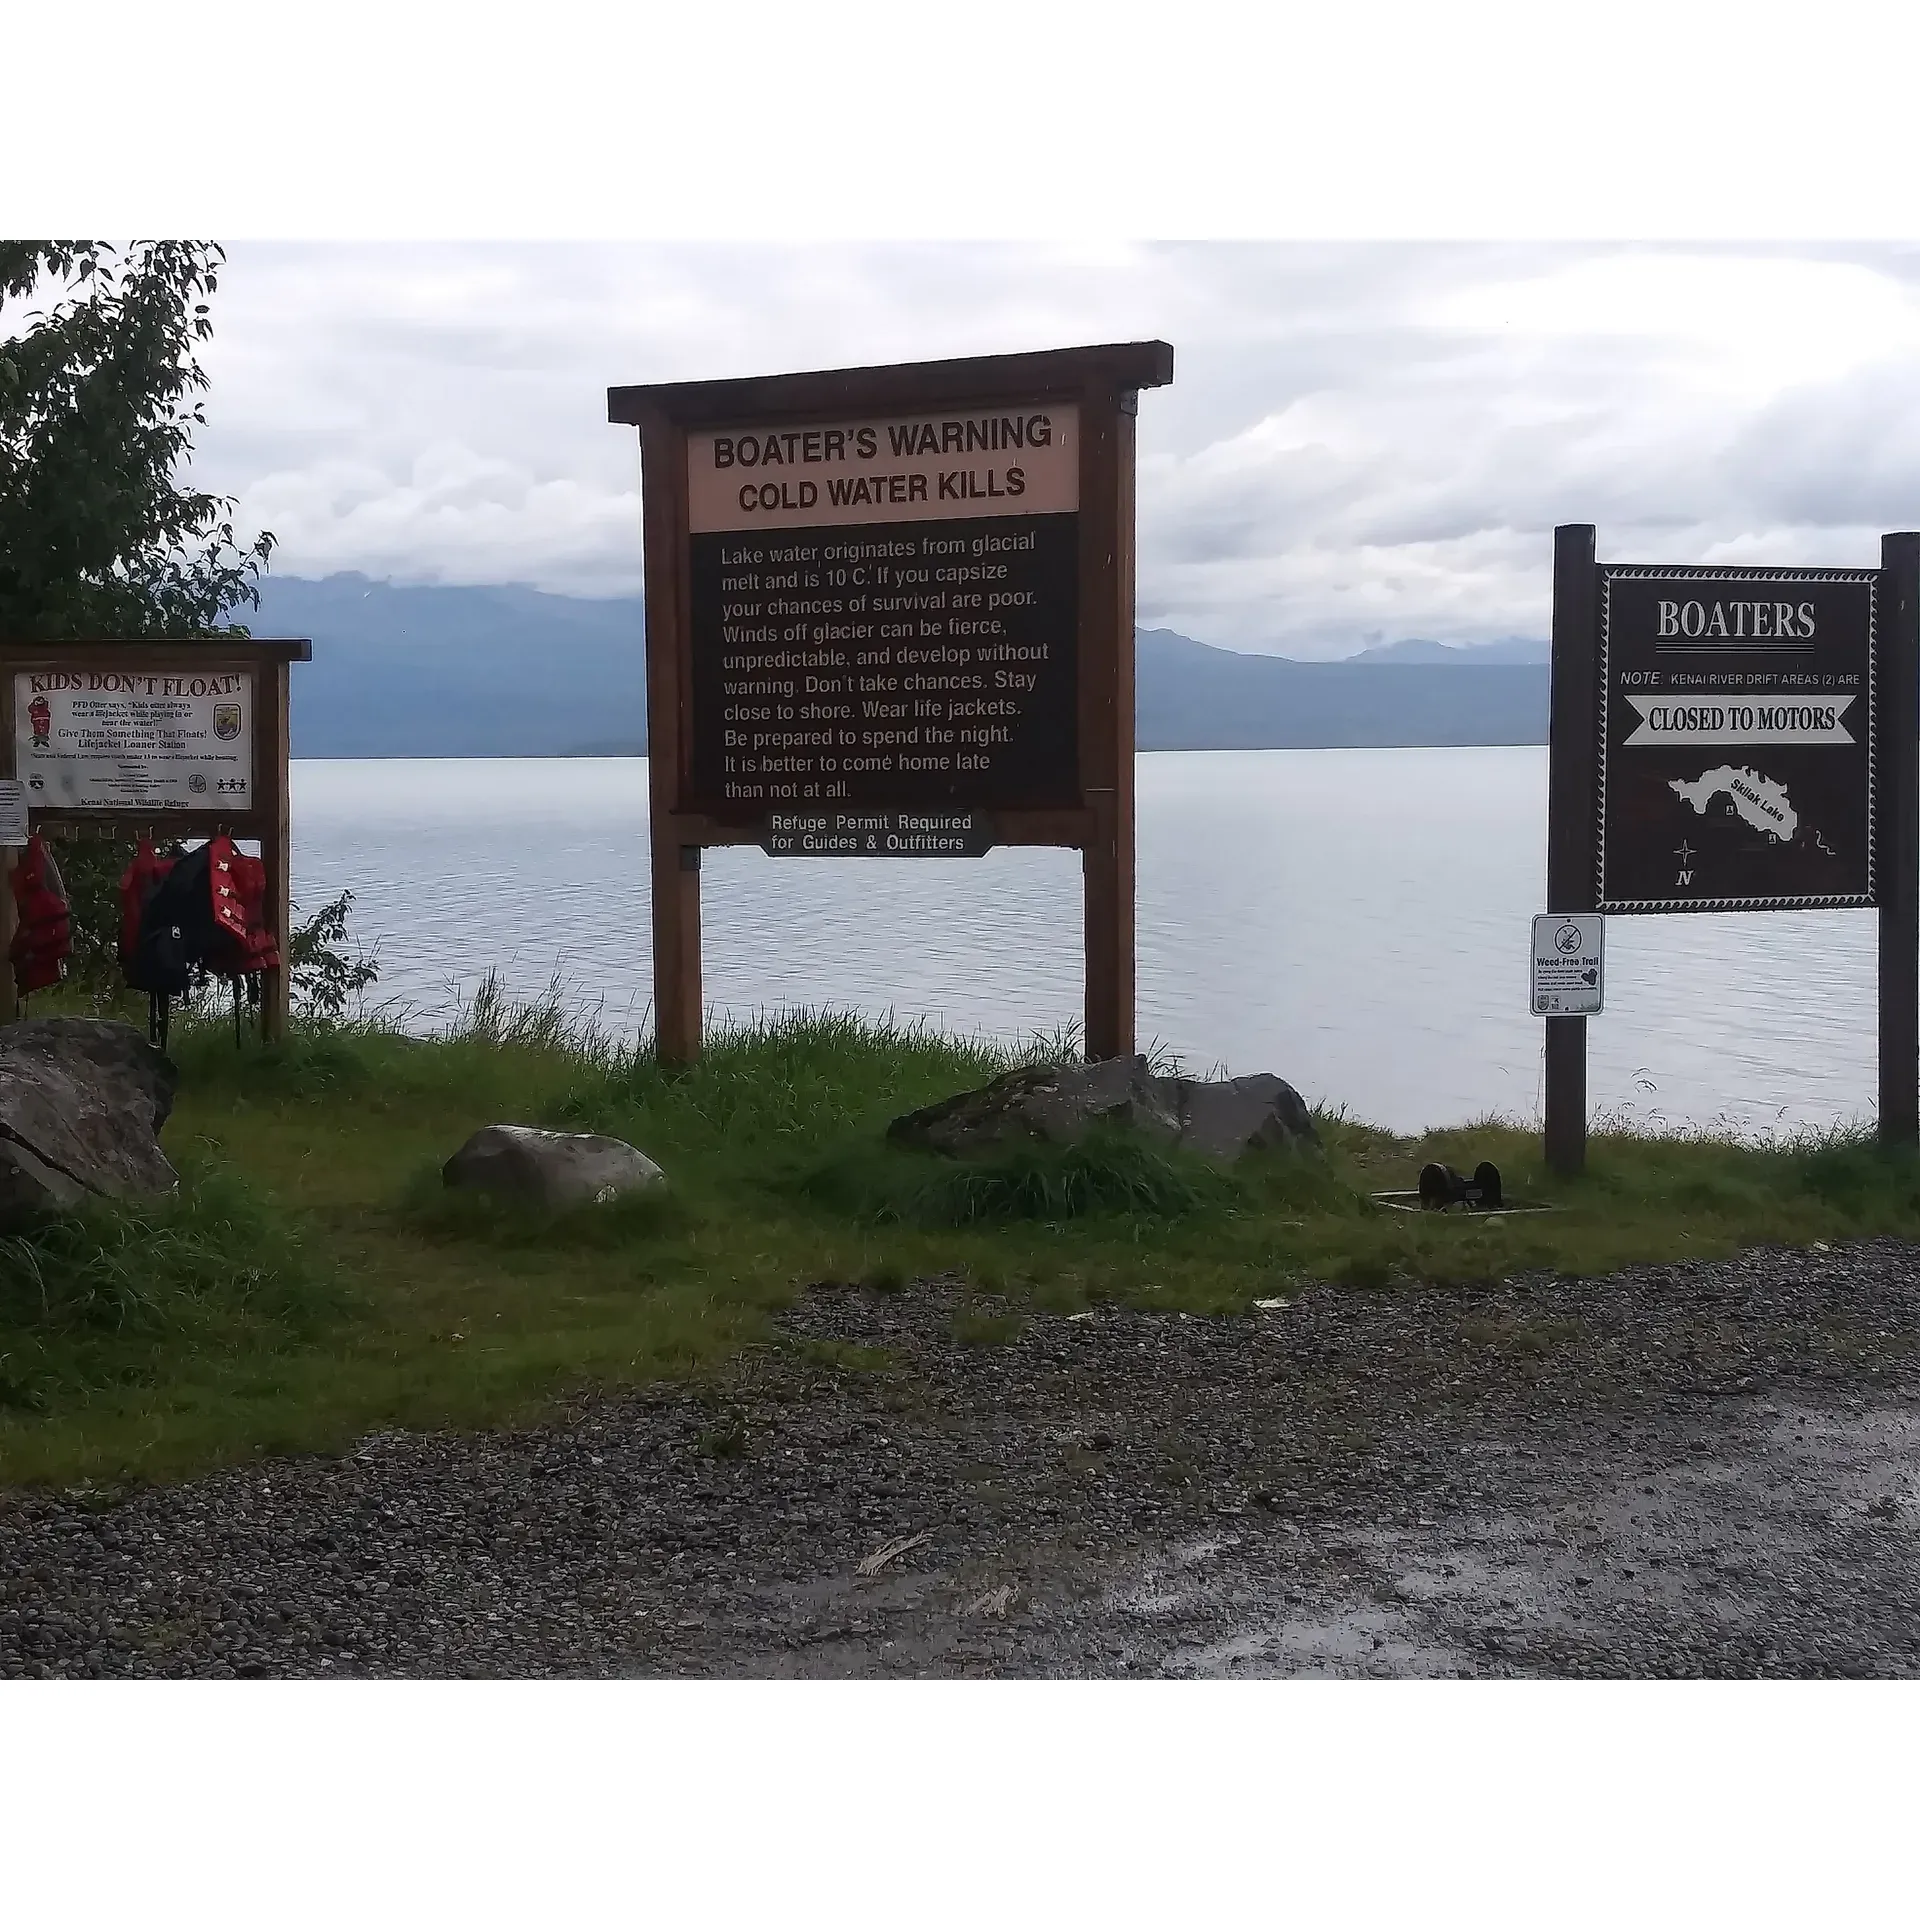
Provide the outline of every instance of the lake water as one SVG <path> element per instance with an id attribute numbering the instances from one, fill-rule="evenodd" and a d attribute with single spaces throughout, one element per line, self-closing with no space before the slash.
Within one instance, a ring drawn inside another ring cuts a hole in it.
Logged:
<path id="1" fill-rule="evenodd" d="M 1541 1024 L 1526 1008 L 1529 920 L 1544 901 L 1545 748 L 1153 753 L 1139 758 L 1139 1030 L 1194 1070 L 1275 1071 L 1307 1095 L 1404 1132 L 1500 1111 L 1538 1123 Z M 558 978 L 571 1004 L 626 1032 L 647 1020 L 650 991 L 644 760 L 296 762 L 293 768 L 295 893 L 309 907 L 351 887 L 356 932 L 377 951 L 382 999 L 422 1026 L 444 1022 L 491 967 L 517 995 L 538 995 Z M 1060 1028 L 1080 1015 L 1079 856 L 1066 850 L 1000 848 L 979 861 L 772 861 L 752 848 L 708 850 L 703 873 L 705 985 L 712 1010 L 745 1018 L 762 1009 L 843 1005 L 1011 1038 Z M 1608 926 L 1608 1012 L 1589 1023 L 1592 1100 L 1644 1124 L 1730 1124 L 1750 1133 L 1871 1117 L 1874 1091 L 1874 916 L 1868 912 L 1615 918 Z"/>

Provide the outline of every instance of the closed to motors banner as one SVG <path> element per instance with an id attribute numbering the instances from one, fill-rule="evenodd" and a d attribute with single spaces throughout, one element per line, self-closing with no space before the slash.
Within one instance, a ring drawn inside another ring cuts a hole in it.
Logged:
<path id="1" fill-rule="evenodd" d="M 167 673 L 53 664 L 16 671 L 14 682 L 15 766 L 32 808 L 124 810 L 248 811 L 253 805 L 253 675 L 239 668 Z"/>
<path id="2" fill-rule="evenodd" d="M 1871 570 L 1612 567 L 1602 569 L 1599 905 L 1613 911 L 1869 906 L 1874 903 L 1873 823 L 1875 580 Z"/>

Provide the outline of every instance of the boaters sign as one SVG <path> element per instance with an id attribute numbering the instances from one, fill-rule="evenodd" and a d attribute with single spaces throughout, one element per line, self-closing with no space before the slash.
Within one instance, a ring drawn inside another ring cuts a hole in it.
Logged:
<path id="1" fill-rule="evenodd" d="M 1866 906 L 1874 904 L 1872 768 L 1875 574 L 1866 570 L 1663 568 L 1627 566 L 1601 568 L 1601 764 L 1598 862 L 1600 907 L 1610 911 Z"/>
<path id="2" fill-rule="evenodd" d="M 1076 646 L 1079 478 L 1078 409 L 1055 403 L 857 418 L 797 428 L 770 423 L 687 434 L 692 639 L 687 807 L 736 823 L 834 812 L 882 817 L 901 809 L 942 817 L 1075 804 L 1078 794 Z M 886 828 L 850 830 L 853 846 L 790 846 L 768 829 L 766 843 L 777 852 L 973 853 L 978 832 L 940 833 L 910 846 Z"/>

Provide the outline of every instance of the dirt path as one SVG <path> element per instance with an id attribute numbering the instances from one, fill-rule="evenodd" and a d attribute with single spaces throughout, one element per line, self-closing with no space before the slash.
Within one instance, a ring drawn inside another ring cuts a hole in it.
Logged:
<path id="1" fill-rule="evenodd" d="M 17 1497 L 0 1507 L 0 1674 L 1723 1674 L 1914 1674 L 1920 1664 L 1920 1249 L 1880 1243 L 1582 1280 L 1544 1277 L 1493 1292 L 1321 1293 L 1236 1321 L 1118 1313 L 983 1326 L 951 1283 L 927 1280 L 903 1294 L 815 1292 L 789 1317 L 786 1349 L 752 1356 L 725 1385 L 586 1401 L 537 1433 L 378 1437 L 345 1461 L 278 1461 L 119 1502 Z"/>

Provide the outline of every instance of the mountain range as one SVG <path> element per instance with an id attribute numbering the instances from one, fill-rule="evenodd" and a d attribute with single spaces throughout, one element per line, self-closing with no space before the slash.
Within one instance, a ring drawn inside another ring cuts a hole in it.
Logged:
<path id="1" fill-rule="evenodd" d="M 643 610 L 640 598 L 582 599 L 519 587 L 401 586 L 345 572 L 320 579 L 269 576 L 246 623 L 259 636 L 306 636 L 314 642 L 313 661 L 295 669 L 291 722 L 295 757 L 548 757 L 641 752 L 645 742 Z M 1137 744 L 1144 749 L 1544 744 L 1548 710 L 1546 642 L 1516 639 L 1467 649 L 1416 639 L 1374 647 L 1345 661 L 1311 662 L 1213 648 L 1162 628 L 1137 635 Z"/>

